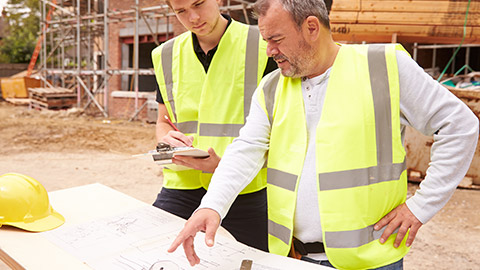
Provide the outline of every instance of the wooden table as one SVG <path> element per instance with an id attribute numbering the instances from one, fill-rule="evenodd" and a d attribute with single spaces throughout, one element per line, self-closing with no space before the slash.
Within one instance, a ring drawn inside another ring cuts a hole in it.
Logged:
<path id="1" fill-rule="evenodd" d="M 68 269 L 72 270 L 81 269 L 91 269 L 75 257 L 67 252 L 59 248 L 45 238 L 39 233 L 28 232 L 14 227 L 6 226 L 0 227 L 0 258 L 9 266 L 14 269 Z M 109 215 L 114 215 L 146 205 L 147 204 L 101 184 L 92 184 L 51 192 L 49 194 L 50 203 L 54 209 L 65 217 L 65 224 L 79 224 L 87 221 L 104 217 L 106 212 Z M 99 198 L 102 198 L 102 202 L 98 204 Z"/>
<path id="2" fill-rule="evenodd" d="M 66 221 L 63 226 L 75 227 L 111 217 L 122 216 L 129 212 L 135 212 L 139 209 L 147 209 L 158 212 L 160 216 L 167 215 L 174 218 L 174 222 L 177 226 L 175 218 L 179 218 L 178 231 L 183 226 L 184 220 L 101 184 L 92 184 L 51 192 L 49 194 L 50 203 L 55 210 L 64 216 Z M 51 242 L 44 233 L 35 233 L 8 226 L 1 226 L 0 231 L 0 259 L 13 269 L 27 269 L 31 270 L 42 269 L 60 269 L 79 270 L 92 269 L 79 258 Z M 253 251 L 259 263 L 271 264 L 277 269 L 328 269 L 328 268 L 301 261 L 283 257 L 258 251 Z M 219 234 L 226 237 L 224 241 L 230 241 L 234 244 L 239 245 L 227 231 L 221 228 Z"/>

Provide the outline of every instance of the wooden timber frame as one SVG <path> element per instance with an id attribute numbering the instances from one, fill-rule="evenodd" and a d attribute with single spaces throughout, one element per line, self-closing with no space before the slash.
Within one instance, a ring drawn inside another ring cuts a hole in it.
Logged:
<path id="1" fill-rule="evenodd" d="M 398 0 L 394 1 L 382 0 L 333 0 L 330 16 L 332 33 L 335 40 L 354 43 L 365 42 L 399 42 L 432 44 L 436 43 L 443 44 L 459 44 L 463 39 L 465 16 L 468 8 L 468 19 L 466 25 L 466 31 L 464 43 L 480 44 L 480 1 L 476 0 L 453 0 Z"/>

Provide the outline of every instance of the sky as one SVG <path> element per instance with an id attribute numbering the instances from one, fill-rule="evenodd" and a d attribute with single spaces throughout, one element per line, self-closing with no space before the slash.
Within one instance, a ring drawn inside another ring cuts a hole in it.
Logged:
<path id="1" fill-rule="evenodd" d="M 6 4 L 7 0 L 0 0 L 0 12 L 2 10 L 4 5 Z"/>

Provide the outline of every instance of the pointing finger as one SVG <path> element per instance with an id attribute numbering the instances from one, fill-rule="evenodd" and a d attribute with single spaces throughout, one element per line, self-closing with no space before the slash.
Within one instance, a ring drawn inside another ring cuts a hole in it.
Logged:
<path id="1" fill-rule="evenodd" d="M 172 243 L 167 252 L 172 253 L 178 248 L 179 245 L 183 243 L 185 239 L 182 234 L 179 234 Z"/>
<path id="2" fill-rule="evenodd" d="M 183 242 L 183 246 L 185 254 L 191 266 L 193 266 L 201 262 L 200 261 L 200 260 L 196 253 L 194 249 L 194 237 L 189 237 Z"/>

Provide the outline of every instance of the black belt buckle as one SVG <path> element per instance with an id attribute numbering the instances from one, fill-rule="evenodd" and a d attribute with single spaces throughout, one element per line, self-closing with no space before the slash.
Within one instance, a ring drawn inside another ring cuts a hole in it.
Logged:
<path id="1" fill-rule="evenodd" d="M 325 252 L 323 243 L 319 242 L 307 243 L 306 244 L 295 238 L 293 240 L 294 249 L 303 256 L 308 254 L 311 253 L 323 253 Z"/>

